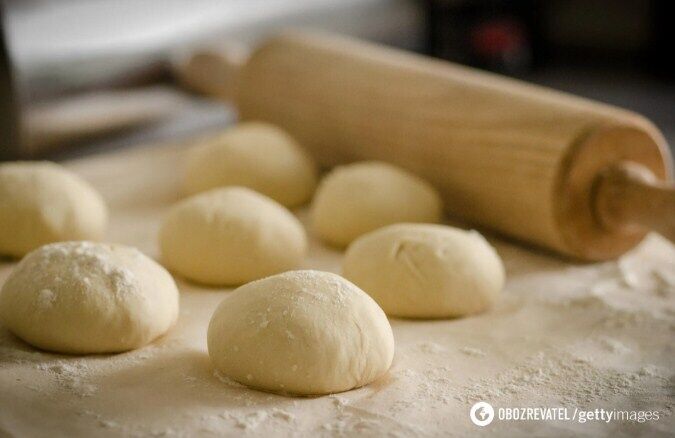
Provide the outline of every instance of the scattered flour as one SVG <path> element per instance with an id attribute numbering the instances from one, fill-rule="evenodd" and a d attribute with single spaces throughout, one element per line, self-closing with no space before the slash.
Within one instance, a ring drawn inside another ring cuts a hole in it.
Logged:
<path id="1" fill-rule="evenodd" d="M 254 431 L 261 425 L 267 422 L 275 421 L 284 424 L 295 421 L 295 415 L 285 410 L 278 408 L 273 408 L 269 409 L 259 409 L 254 411 L 242 412 L 238 410 L 223 412 L 217 415 L 202 415 L 201 419 L 205 424 L 206 429 L 215 432 L 222 430 L 223 426 L 223 422 L 234 425 L 237 429 L 243 429 L 247 431 Z"/>
<path id="2" fill-rule="evenodd" d="M 271 412 L 273 417 L 278 418 L 287 422 L 290 422 L 295 420 L 295 415 L 287 411 L 281 409 L 275 408 L 273 408 Z"/>
<path id="3" fill-rule="evenodd" d="M 99 390 L 97 386 L 87 382 L 90 369 L 85 363 L 76 359 L 72 361 L 59 360 L 52 362 L 43 362 L 36 365 L 37 369 L 47 373 L 59 383 L 63 388 L 80 397 L 89 397 L 97 393 Z"/>
<path id="4" fill-rule="evenodd" d="M 90 289 L 98 282 L 108 282 L 115 297 L 120 299 L 137 292 L 137 280 L 132 272 L 128 269 L 118 265 L 115 261 L 115 246 L 82 241 L 80 242 L 60 242 L 46 245 L 40 248 L 40 252 L 33 256 L 38 267 L 35 277 L 35 284 L 44 285 L 38 296 L 40 308 L 47 309 L 54 301 L 56 297 L 51 287 L 57 290 L 63 287 L 83 288 Z M 143 256 L 140 252 L 133 248 L 126 248 L 125 252 L 129 253 L 132 258 Z M 19 264 L 17 269 L 34 269 L 34 264 Z"/>
<path id="5" fill-rule="evenodd" d="M 99 420 L 99 423 L 101 427 L 108 428 L 117 428 L 119 427 L 119 423 L 116 422 L 111 420 Z"/>
<path id="6" fill-rule="evenodd" d="M 244 429 L 254 430 L 263 422 L 268 418 L 268 412 L 263 410 L 259 410 L 251 413 L 246 414 L 243 416 L 232 416 L 235 420 L 237 427 Z"/>
<path id="7" fill-rule="evenodd" d="M 436 354 L 446 351 L 445 347 L 437 343 L 431 342 L 422 342 L 424 343 L 417 344 L 418 349 L 423 352 L 425 353 Z"/>
<path id="8" fill-rule="evenodd" d="M 52 306 L 56 298 L 55 294 L 52 290 L 48 289 L 42 289 L 38 295 L 38 306 L 37 306 L 39 310 L 45 310 Z"/>
<path id="9" fill-rule="evenodd" d="M 222 383 L 230 387 L 237 388 L 246 388 L 246 386 L 239 383 L 222 374 L 216 370 L 213 370 L 213 375 Z"/>
<path id="10" fill-rule="evenodd" d="M 491 400 L 498 401 L 501 397 L 516 396 L 534 402 L 540 397 L 542 388 L 548 388 L 546 396 L 553 398 L 550 403 L 559 403 L 565 406 L 583 406 L 597 400 L 606 400 L 612 396 L 626 396 L 644 392 L 642 379 L 647 378 L 663 379 L 654 372 L 644 371 L 631 373 L 608 369 L 600 369 L 587 360 L 562 353 L 547 354 L 540 352 L 509 371 L 500 374 L 490 379 L 482 379 L 467 386 L 455 399 L 469 403 L 478 400 Z"/>
<path id="11" fill-rule="evenodd" d="M 618 340 L 607 337 L 601 337 L 599 341 L 601 346 L 607 351 L 614 353 L 623 354 L 630 353 L 631 349 L 626 346 Z"/>
<path id="12" fill-rule="evenodd" d="M 468 356 L 478 357 L 482 357 L 487 356 L 485 352 L 479 349 L 470 347 L 463 347 L 459 349 L 460 352 Z"/>

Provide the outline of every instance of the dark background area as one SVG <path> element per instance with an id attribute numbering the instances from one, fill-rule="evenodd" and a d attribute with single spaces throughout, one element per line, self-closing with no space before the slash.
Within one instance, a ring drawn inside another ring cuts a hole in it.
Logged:
<path id="1" fill-rule="evenodd" d="M 675 139 L 675 64 L 672 60 L 672 43 L 675 39 L 672 2 L 655 0 L 587 0 L 463 1 L 435 0 L 427 2 L 427 53 L 433 56 L 493 71 L 634 110 L 647 116 L 662 129 L 672 145 Z"/>

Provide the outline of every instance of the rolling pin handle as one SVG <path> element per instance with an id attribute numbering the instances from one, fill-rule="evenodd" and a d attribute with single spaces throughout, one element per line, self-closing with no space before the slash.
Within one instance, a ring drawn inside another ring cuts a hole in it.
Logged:
<path id="1" fill-rule="evenodd" d="M 595 209 L 598 220 L 603 227 L 610 230 L 652 230 L 658 232 L 670 240 L 675 242 L 675 186 L 658 180 L 650 170 L 639 164 L 631 162 L 624 162 L 605 170 L 598 179 L 595 196 Z"/>
<path id="2" fill-rule="evenodd" d="M 216 47 L 197 50 L 177 56 L 172 62 L 172 69 L 176 78 L 181 85 L 193 91 L 209 96 L 232 102 L 235 97 L 238 84 L 238 75 L 248 59 L 250 54 L 249 48 L 239 44 L 230 43 Z"/>

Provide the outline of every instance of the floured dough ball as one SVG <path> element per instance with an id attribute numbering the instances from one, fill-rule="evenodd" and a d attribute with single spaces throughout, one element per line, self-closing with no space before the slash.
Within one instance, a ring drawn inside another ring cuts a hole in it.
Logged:
<path id="1" fill-rule="evenodd" d="M 107 208 L 100 195 L 84 180 L 56 164 L 47 162 L 11 162 L 0 165 L 0 254 L 19 257 L 44 244 L 68 240 L 98 240 L 103 237 L 107 224 Z"/>
<path id="2" fill-rule="evenodd" d="M 61 242 L 43 246 L 25 256 L 10 275 L 0 293 L 0 318 L 5 326 L 18 337 L 38 348 L 63 353 L 83 354 L 120 352 L 141 347 L 163 334 L 176 322 L 179 306 L 178 291 L 172 278 L 166 270 L 134 248 L 125 246 L 85 242 Z"/>
<path id="3" fill-rule="evenodd" d="M 366 385 L 384 374 L 391 367 L 394 351 L 394 341 L 391 328 L 383 311 L 365 292 L 336 274 L 317 271 L 291 271 L 247 284 L 235 290 L 222 301 L 211 318 L 207 334 L 209 356 L 216 369 L 226 376 L 240 383 L 267 391 L 303 395 L 315 395 L 339 392 Z"/>
<path id="4" fill-rule="evenodd" d="M 382 162 L 363 162 L 336 168 L 323 179 L 319 186 L 311 207 L 311 224 L 314 232 L 324 241 L 334 246 L 343 247 L 361 235 L 384 226 L 400 222 L 438 222 L 442 214 L 442 202 L 436 190 L 429 184 L 420 178 L 404 170 Z"/>
<path id="5" fill-rule="evenodd" d="M 191 150 L 188 157 L 185 184 L 186 192 L 193 194 L 222 186 L 244 186 L 259 192 L 288 207 L 295 207 L 308 201 L 315 189 L 317 177 L 316 166 L 295 140 L 284 131 L 273 125 L 260 122 L 244 122 L 214 137 L 208 138 Z"/>
<path id="6" fill-rule="evenodd" d="M 196 282 L 212 285 L 237 285 L 296 267 L 300 264 L 307 251 L 307 241 L 304 229 L 296 217 L 285 208 L 267 197 L 243 187 L 229 187 L 212 190 L 181 201 L 172 208 L 161 228 L 159 239 L 163 262 L 173 271 Z"/>
<path id="7" fill-rule="evenodd" d="M 368 233 L 351 244 L 346 253 L 343 268 L 343 275 L 372 296 L 389 316 L 431 318 L 457 317 L 484 311 L 496 301 L 504 284 L 505 276 L 503 264 L 495 250 L 478 232 L 462 230 L 448 226 L 425 224 L 397 224 Z"/>

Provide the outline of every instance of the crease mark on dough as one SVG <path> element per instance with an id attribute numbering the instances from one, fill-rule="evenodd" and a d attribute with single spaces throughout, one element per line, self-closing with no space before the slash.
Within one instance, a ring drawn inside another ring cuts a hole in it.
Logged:
<path id="1" fill-rule="evenodd" d="M 366 358 L 367 354 L 363 354 L 357 358 L 359 364 L 355 364 L 353 361 L 351 367 L 350 372 L 354 381 L 356 382 L 360 381 L 359 376 L 364 374 L 367 364 L 367 360 Z M 356 319 L 352 319 L 352 323 L 353 322 L 358 332 L 359 351 L 364 352 L 364 344 L 365 346 L 364 338 L 364 334 L 362 329 L 360 325 Z"/>
<path id="2" fill-rule="evenodd" d="M 394 260 L 404 265 L 418 282 L 424 284 L 427 280 L 420 265 L 415 260 L 410 253 L 409 249 L 413 243 L 404 240 L 398 242 L 394 248 L 393 255 Z"/>

